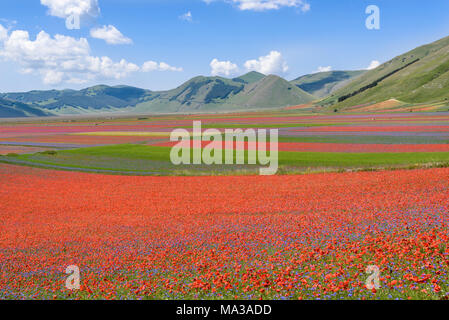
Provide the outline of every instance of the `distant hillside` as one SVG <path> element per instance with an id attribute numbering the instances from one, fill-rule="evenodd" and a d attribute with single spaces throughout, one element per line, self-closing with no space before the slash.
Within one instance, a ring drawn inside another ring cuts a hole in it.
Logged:
<path id="1" fill-rule="evenodd" d="M 0 118 L 8 118 L 42 116 L 48 116 L 52 114 L 43 111 L 39 109 L 23 103 L 6 99 L 0 98 Z"/>
<path id="2" fill-rule="evenodd" d="M 296 87 L 287 81 L 275 75 L 270 75 L 261 80 L 248 85 L 237 95 L 232 98 L 231 102 L 237 105 L 266 107 L 281 107 L 297 105 L 309 102 L 315 100 L 313 96 L 302 90 Z"/>
<path id="3" fill-rule="evenodd" d="M 141 102 L 136 105 L 134 110 L 137 112 L 149 112 L 162 113 L 166 112 L 170 113 L 177 112 L 193 112 L 210 108 L 219 110 L 230 109 L 226 103 L 228 99 L 243 90 L 245 84 L 221 77 L 207 77 L 199 76 L 188 81 L 177 88 L 168 91 L 152 92 L 146 96 Z"/>
<path id="4" fill-rule="evenodd" d="M 240 82 L 247 84 L 249 84 L 262 80 L 265 76 L 264 74 L 254 71 L 253 71 L 239 77 L 233 79 L 233 81 Z"/>
<path id="5" fill-rule="evenodd" d="M 191 106 L 195 109 L 200 108 L 204 105 L 222 100 L 225 100 L 234 95 L 242 91 L 245 85 L 241 83 L 229 79 L 218 77 L 204 77 L 200 76 L 192 79 L 175 89 L 161 93 L 159 93 L 158 98 L 177 102 L 183 105 Z"/>
<path id="6" fill-rule="evenodd" d="M 392 99 L 396 99 L 405 103 L 412 103 L 431 102 L 449 100 L 449 36 L 430 44 L 416 48 L 387 62 L 375 69 L 367 72 L 353 81 L 343 88 L 335 92 L 329 97 L 321 102 L 322 105 L 333 105 L 336 109 L 352 106 L 378 103 Z"/>
<path id="7" fill-rule="evenodd" d="M 323 72 L 302 76 L 290 82 L 301 89 L 318 98 L 323 98 L 328 96 L 337 90 L 343 87 L 355 78 L 361 75 L 367 71 L 362 70 L 358 71 L 337 71 Z"/>
<path id="8" fill-rule="evenodd" d="M 0 94 L 3 98 L 16 101 L 21 104 L 31 104 L 42 113 L 63 114 L 80 114 L 109 112 L 136 113 L 164 113 L 208 111 L 219 111 L 271 108 L 297 105 L 312 101 L 315 98 L 281 78 L 276 76 L 266 76 L 257 72 L 251 72 L 237 78 L 231 79 L 220 77 L 205 77 L 201 76 L 193 78 L 175 89 L 166 91 L 152 91 L 126 86 L 120 86 L 112 87 L 101 85 L 80 90 L 67 90 L 33 91 L 25 93 L 12 93 Z"/>
<path id="9" fill-rule="evenodd" d="M 259 73 L 252 72 L 239 78 L 229 79 L 218 77 L 198 77 L 194 78 L 173 90 L 162 92 L 153 92 L 141 103 L 136 106 L 136 110 L 140 112 L 177 112 L 212 111 L 255 109 L 272 108 L 296 105 L 312 101 L 315 98 L 281 78 L 273 75 L 265 76 Z"/>
<path id="10" fill-rule="evenodd" d="M 2 97 L 24 103 L 29 103 L 34 105 L 45 111 L 60 114 L 80 114 L 92 112 L 99 112 L 116 111 L 131 106 L 135 105 L 140 102 L 143 97 L 150 93 L 150 91 L 132 87 L 124 86 L 111 87 L 102 85 L 92 87 L 78 91 L 74 90 L 66 90 L 34 91 L 23 93 L 11 93 L 3 94 Z"/>

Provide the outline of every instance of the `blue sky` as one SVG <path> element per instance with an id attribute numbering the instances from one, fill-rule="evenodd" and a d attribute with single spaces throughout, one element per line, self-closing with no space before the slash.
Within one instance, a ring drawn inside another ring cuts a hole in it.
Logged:
<path id="1" fill-rule="evenodd" d="M 254 70 L 278 74 L 289 80 L 319 70 L 350 70 L 367 68 L 373 61 L 384 62 L 415 47 L 449 35 L 449 0 L 432 0 L 427 3 L 420 0 L 225 0 L 6 0 L 0 2 L 0 92 L 42 89 L 81 88 L 101 83 L 113 85 L 124 84 L 155 90 L 170 89 L 195 76 L 216 74 L 230 77 Z M 368 30 L 365 26 L 366 15 L 365 10 L 368 5 L 377 5 L 380 10 L 380 30 Z M 66 18 L 75 14 L 81 17 L 80 29 L 66 29 Z"/>

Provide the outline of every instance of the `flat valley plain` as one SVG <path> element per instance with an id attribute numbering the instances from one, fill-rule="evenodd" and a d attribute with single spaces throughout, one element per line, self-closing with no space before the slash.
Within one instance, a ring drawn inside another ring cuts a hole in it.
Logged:
<path id="1" fill-rule="evenodd" d="M 449 162 L 449 112 L 423 113 L 329 114 L 302 113 L 296 110 L 212 115 L 181 115 L 115 119 L 74 119 L 34 120 L 2 123 L 0 129 L 0 162 L 47 168 L 119 174 L 160 175 L 210 175 L 257 174 L 259 165 L 173 165 L 170 160 L 170 150 L 176 143 L 170 141 L 170 133 L 175 129 L 183 128 L 192 132 L 193 121 L 201 121 L 203 130 L 215 128 L 222 132 L 226 129 L 275 129 L 279 129 L 279 173 L 286 174 L 331 171 L 347 171 L 444 166 Z M 247 153 L 248 146 L 246 142 L 245 148 Z"/>

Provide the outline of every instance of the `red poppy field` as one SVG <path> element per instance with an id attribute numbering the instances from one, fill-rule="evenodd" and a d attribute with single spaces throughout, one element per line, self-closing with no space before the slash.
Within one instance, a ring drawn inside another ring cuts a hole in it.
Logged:
<path id="1" fill-rule="evenodd" d="M 447 299 L 449 292 L 449 230 L 449 169 L 430 169 L 278 176 L 164 177 L 115 176 L 47 170 L 2 164 L 0 168 L 0 299 L 347 299 Z M 81 289 L 73 291 L 65 289 L 66 269 L 70 264 L 80 267 Z M 368 290 L 365 285 L 368 276 L 366 269 L 370 264 L 380 268 L 380 289 Z"/>
<path id="2" fill-rule="evenodd" d="M 307 115 L 293 109 L 274 112 L 213 115 L 169 116 L 129 119 L 4 122 L 0 127 L 0 299 L 306 299 L 449 299 L 449 113 L 333 114 Z M 191 129 L 194 120 L 201 120 L 204 129 L 247 128 L 279 130 L 279 173 L 273 176 L 257 176 L 253 168 L 204 166 L 175 168 L 169 160 L 170 147 L 169 134 L 175 128 Z M 66 287 L 68 266 L 77 266 L 80 271 L 80 289 L 71 290 Z M 374 275 L 366 270 L 374 266 L 379 268 L 379 288 L 373 289 L 367 280 Z"/>

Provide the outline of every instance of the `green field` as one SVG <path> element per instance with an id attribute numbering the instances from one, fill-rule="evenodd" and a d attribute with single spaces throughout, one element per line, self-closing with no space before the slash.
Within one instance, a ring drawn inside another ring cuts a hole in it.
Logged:
<path id="1" fill-rule="evenodd" d="M 170 147 L 160 147 L 132 144 L 122 144 L 109 146 L 74 149 L 74 150 L 55 151 L 32 154 L 16 155 L 11 155 L 7 157 L 0 157 L 0 161 L 14 162 L 36 166 L 49 166 L 69 170 L 101 170 L 114 171 L 111 173 L 136 174 L 183 175 L 206 174 L 210 175 L 233 174 L 256 174 L 260 165 L 184 165 L 176 166 L 170 163 Z M 382 169 L 427 166 L 444 166 L 449 165 L 449 152 L 427 153 L 333 153 L 311 152 L 279 152 L 279 174 L 318 171 L 361 170 Z"/>

